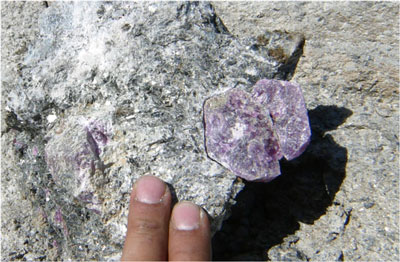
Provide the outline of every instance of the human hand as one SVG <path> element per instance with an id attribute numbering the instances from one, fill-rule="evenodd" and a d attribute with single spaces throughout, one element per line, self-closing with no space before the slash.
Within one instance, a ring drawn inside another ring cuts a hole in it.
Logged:
<path id="1" fill-rule="evenodd" d="M 159 179 L 153 176 L 142 176 L 135 184 L 131 193 L 128 220 L 128 226 L 121 261 L 140 260 L 211 260 L 211 238 L 209 221 L 206 212 L 196 205 L 186 201 L 176 204 L 171 213 L 171 194 L 165 183 Z"/>

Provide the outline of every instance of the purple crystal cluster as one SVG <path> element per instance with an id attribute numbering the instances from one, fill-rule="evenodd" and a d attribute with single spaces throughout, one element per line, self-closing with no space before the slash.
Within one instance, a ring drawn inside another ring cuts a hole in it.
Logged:
<path id="1" fill-rule="evenodd" d="M 253 89 L 251 94 L 239 89 L 232 89 L 222 94 L 207 99 L 204 105 L 204 114 L 206 149 L 208 156 L 232 171 L 236 175 L 247 180 L 269 182 L 280 174 L 279 160 L 284 157 L 288 160 L 295 158 L 304 152 L 310 140 L 311 132 L 305 102 L 299 85 L 285 81 L 263 79 L 257 82 Z"/>

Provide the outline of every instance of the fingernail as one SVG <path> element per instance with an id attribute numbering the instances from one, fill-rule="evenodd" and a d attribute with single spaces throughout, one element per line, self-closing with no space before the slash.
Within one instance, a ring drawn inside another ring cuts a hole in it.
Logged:
<path id="1" fill-rule="evenodd" d="M 164 182 L 157 178 L 153 176 L 142 176 L 136 183 L 136 199 L 141 202 L 144 203 L 149 204 L 153 204 L 160 203 L 165 193 L 166 188 L 166 184 Z"/>
<path id="2" fill-rule="evenodd" d="M 172 213 L 173 219 L 174 227 L 179 230 L 186 230 L 184 231 L 193 230 L 199 228 L 200 220 L 200 210 L 198 206 L 189 202 L 181 202 L 176 205 L 173 210 L 173 215 Z"/>

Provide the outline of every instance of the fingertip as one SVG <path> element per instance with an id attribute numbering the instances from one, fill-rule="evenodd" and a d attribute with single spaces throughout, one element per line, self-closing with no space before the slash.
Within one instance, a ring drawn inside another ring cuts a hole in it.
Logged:
<path id="1" fill-rule="evenodd" d="M 207 212 L 200 207 L 190 202 L 184 201 L 175 205 L 172 212 L 170 225 L 169 242 L 169 260 L 211 260 L 211 238 L 210 227 Z"/>
<path id="2" fill-rule="evenodd" d="M 165 182 L 155 176 L 151 175 L 147 175 L 140 177 L 134 185 L 134 187 L 132 191 L 133 197 L 136 201 L 147 204 L 156 204 L 162 202 L 164 197 L 168 192 L 168 188 Z"/>
<path id="3" fill-rule="evenodd" d="M 190 202 L 185 201 L 177 204 L 174 208 L 172 214 L 172 225 L 175 229 L 180 230 L 186 231 L 198 229 L 200 227 L 201 219 L 201 213 L 200 208 L 196 205 Z"/>
<path id="4" fill-rule="evenodd" d="M 139 178 L 134 185 L 132 191 L 130 201 L 126 238 L 123 251 L 122 260 L 165 260 L 167 256 L 168 238 L 168 232 L 171 208 L 171 194 L 166 184 L 160 179 L 151 175 L 147 175 Z"/>

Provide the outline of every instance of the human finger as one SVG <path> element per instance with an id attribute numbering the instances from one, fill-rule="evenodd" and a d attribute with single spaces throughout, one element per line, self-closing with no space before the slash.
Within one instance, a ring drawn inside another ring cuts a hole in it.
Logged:
<path id="1" fill-rule="evenodd" d="M 194 260 L 199 261 L 211 259 L 211 241 L 210 226 L 206 212 L 196 205 L 192 203 L 184 201 L 184 202 L 177 203 L 173 209 L 170 222 L 170 226 L 168 250 L 168 256 L 169 260 Z"/>
<path id="2" fill-rule="evenodd" d="M 121 260 L 125 261 L 140 260 L 166 260 L 168 247 L 168 231 L 171 208 L 171 195 L 165 183 L 154 176 L 142 176 L 135 184 L 131 194 L 129 211 L 127 232 Z"/>

